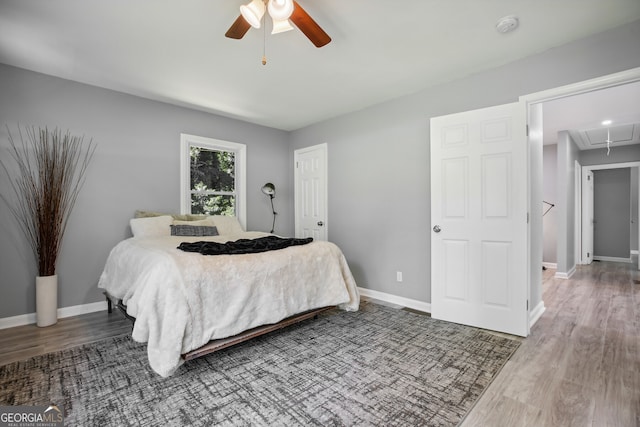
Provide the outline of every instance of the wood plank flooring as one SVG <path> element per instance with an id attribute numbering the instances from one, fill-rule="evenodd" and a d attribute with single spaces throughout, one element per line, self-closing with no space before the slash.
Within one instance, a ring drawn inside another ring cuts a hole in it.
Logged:
<path id="1" fill-rule="evenodd" d="M 463 423 L 461 427 L 480 426 L 500 427 L 535 426 L 640 427 L 640 288 L 637 265 L 595 261 L 591 266 L 580 266 L 570 280 L 554 279 L 554 270 L 544 271 L 543 295 L 546 311 L 533 328 L 529 337 L 522 340 L 521 346 L 482 397 Z M 0 330 L 0 365 L 28 357 L 131 332 L 131 323 L 115 309 L 113 314 L 102 312 L 62 319 L 54 326 L 41 328 L 31 325 Z"/>
<path id="2" fill-rule="evenodd" d="M 555 270 L 546 270 L 543 275 L 543 300 L 547 310 L 534 326 L 529 337 L 523 340 L 521 346 L 488 389 L 464 422 L 461 427 L 480 426 L 537 426 L 640 427 L 640 299 L 640 285 L 633 282 L 640 277 L 636 264 L 595 262 L 590 266 L 579 266 L 571 280 L 554 279 Z"/>
<path id="3" fill-rule="evenodd" d="M 111 315 L 104 311 L 60 319 L 55 325 L 39 329 L 35 324 L 15 327 L 0 330 L 0 365 L 59 350 L 65 348 L 101 340 L 113 336 L 130 333 L 132 329 L 132 323 L 121 314 L 118 309 L 114 309 Z"/>

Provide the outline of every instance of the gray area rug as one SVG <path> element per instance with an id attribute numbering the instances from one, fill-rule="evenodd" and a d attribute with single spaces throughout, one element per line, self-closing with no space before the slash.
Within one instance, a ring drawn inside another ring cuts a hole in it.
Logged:
<path id="1" fill-rule="evenodd" d="M 402 425 L 457 426 L 518 346 L 518 342 L 477 329 L 435 320 L 427 316 L 364 302 L 359 312 L 330 311 L 319 317 L 186 363 L 171 377 L 163 379 L 148 367 L 145 345 L 134 342 L 126 335 L 29 359 L 0 367 L 0 406 L 56 404 L 64 409 L 66 426 L 136 425 L 209 426 L 214 425 L 303 426 L 316 425 L 357 425 L 378 426 Z"/>

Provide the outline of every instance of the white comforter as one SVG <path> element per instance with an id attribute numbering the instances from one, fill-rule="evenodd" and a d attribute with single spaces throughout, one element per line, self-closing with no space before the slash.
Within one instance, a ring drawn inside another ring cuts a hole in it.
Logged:
<path id="1" fill-rule="evenodd" d="M 159 374 L 166 377 L 172 374 L 182 363 L 181 355 L 202 346 L 212 339 L 225 338 L 257 326 L 274 323 L 292 315 L 315 308 L 336 305 L 345 310 L 354 311 L 359 308 L 359 294 L 354 280 L 341 250 L 330 242 L 315 241 L 310 244 L 257 254 L 208 256 L 197 253 L 189 253 L 176 249 L 180 242 L 208 240 L 224 242 L 241 238 L 255 238 L 268 235 L 260 232 L 248 232 L 233 236 L 195 237 L 172 236 L 153 238 L 131 238 L 118 243 L 110 253 L 98 285 L 114 297 L 122 299 L 130 315 L 136 318 L 132 335 L 135 341 L 148 343 L 148 355 L 150 366 Z"/>

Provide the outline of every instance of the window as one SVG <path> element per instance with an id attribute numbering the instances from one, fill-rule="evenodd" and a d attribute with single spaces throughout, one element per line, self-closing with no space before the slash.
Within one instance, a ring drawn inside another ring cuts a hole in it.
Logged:
<path id="1" fill-rule="evenodd" d="M 245 194 L 246 160 L 246 146 L 242 144 L 185 134 L 181 134 L 181 213 L 193 214 L 222 215 L 237 216 L 242 226 L 246 227 L 246 198 Z"/>

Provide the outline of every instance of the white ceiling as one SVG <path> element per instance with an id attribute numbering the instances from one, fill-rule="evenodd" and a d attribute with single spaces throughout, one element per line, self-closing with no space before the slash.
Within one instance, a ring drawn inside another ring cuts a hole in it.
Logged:
<path id="1" fill-rule="evenodd" d="M 284 130 L 291 130 L 507 63 L 635 20 L 640 19 L 640 0 L 415 0 L 392 1 L 358 0 L 297 0 L 334 40 L 318 50 L 298 29 L 274 36 L 252 28 L 242 40 L 228 39 L 223 35 L 239 14 L 239 6 L 249 0 L 0 0 L 0 62 L 72 80 L 214 113 Z M 494 29 L 498 19 L 507 15 L 518 15 L 521 26 L 516 32 L 501 35 Z M 268 63 L 263 67 L 261 60 L 265 41 Z"/>

